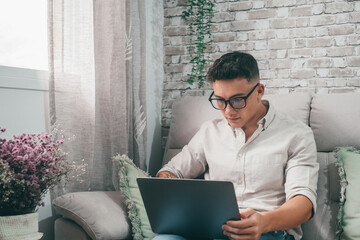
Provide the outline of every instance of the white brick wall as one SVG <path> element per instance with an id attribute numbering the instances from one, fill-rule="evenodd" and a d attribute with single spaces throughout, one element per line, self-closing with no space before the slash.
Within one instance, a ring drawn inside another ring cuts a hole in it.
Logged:
<path id="1" fill-rule="evenodd" d="M 258 60 L 262 82 L 266 85 L 267 93 L 283 93 L 303 91 L 322 93 L 349 92 L 360 92 L 360 1 L 352 0 L 261 0 L 248 1 L 215 0 L 215 14 L 213 22 L 214 51 L 212 55 L 213 59 L 233 50 L 242 50 L 250 53 Z M 201 95 L 208 94 L 211 88 L 208 84 L 204 89 L 199 90 L 196 85 L 192 86 L 186 83 L 187 75 L 191 70 L 188 53 L 185 45 L 187 41 L 185 24 L 180 16 L 185 7 L 184 0 L 164 0 L 164 14 L 165 80 L 164 84 L 162 124 L 163 128 L 163 136 L 167 137 L 167 132 L 172 115 L 171 110 L 172 102 L 177 98 L 183 95 Z"/>

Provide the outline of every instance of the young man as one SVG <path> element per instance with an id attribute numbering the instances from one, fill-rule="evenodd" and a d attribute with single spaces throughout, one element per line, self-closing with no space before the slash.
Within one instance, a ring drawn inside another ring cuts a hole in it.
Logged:
<path id="1" fill-rule="evenodd" d="M 316 191 L 318 175 L 318 164 L 316 158 L 316 148 L 312 130 L 306 125 L 275 110 L 271 103 L 262 99 L 264 92 L 264 85 L 259 82 L 259 72 L 256 60 L 249 54 L 241 52 L 233 52 L 224 55 L 216 60 L 208 72 L 208 80 L 212 83 L 213 91 L 209 99 L 213 107 L 221 111 L 225 118 L 205 122 L 200 129 L 182 151 L 158 172 L 157 177 L 180 178 L 194 178 L 205 172 L 205 179 L 233 181 L 242 220 L 236 221 L 229 221 L 223 226 L 224 234 L 231 239 L 300 239 L 302 235 L 300 225 L 310 219 L 316 208 Z M 176 236 L 159 236 L 154 239 L 184 239 Z"/>

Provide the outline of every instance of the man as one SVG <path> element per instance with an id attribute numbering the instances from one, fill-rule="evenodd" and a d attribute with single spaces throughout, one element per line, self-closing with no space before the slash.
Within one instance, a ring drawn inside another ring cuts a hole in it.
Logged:
<path id="1" fill-rule="evenodd" d="M 229 221 L 223 226 L 224 234 L 231 239 L 300 239 L 302 235 L 300 225 L 310 219 L 316 209 L 316 190 L 318 175 L 318 164 L 316 160 L 316 148 L 312 130 L 306 125 L 275 110 L 270 102 L 262 100 L 264 93 L 264 85 L 259 82 L 259 72 L 256 60 L 249 54 L 241 52 L 233 52 L 224 55 L 216 60 L 209 70 L 207 78 L 212 83 L 213 91 L 209 99 L 213 107 L 221 111 L 225 119 L 219 119 L 205 122 L 200 129 L 182 151 L 158 172 L 157 177 L 178 178 L 194 178 L 204 173 L 205 179 L 214 180 L 225 180 L 233 182 L 240 210 L 241 220 L 237 221 Z M 159 236 L 154 239 L 184 239 L 176 236 Z"/>

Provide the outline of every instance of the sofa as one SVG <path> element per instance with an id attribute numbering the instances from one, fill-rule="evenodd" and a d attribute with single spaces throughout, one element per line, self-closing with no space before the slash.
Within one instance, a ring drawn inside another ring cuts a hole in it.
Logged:
<path id="1" fill-rule="evenodd" d="M 291 93 L 279 95 L 265 95 L 262 99 L 268 99 L 275 107 L 279 111 L 285 112 L 292 117 L 309 125 L 313 131 L 317 147 L 317 155 L 320 166 L 318 184 L 317 212 L 312 219 L 302 225 L 305 240 L 328 240 L 335 239 L 336 228 L 340 194 L 340 180 L 333 150 L 337 147 L 352 146 L 360 150 L 360 93 L 313 94 L 309 93 Z M 74 239 L 78 240 L 93 239 L 131 239 L 131 227 L 127 215 L 127 211 L 122 193 L 116 192 L 88 192 L 70 193 L 59 197 L 52 202 L 57 214 L 57 218 L 55 222 L 55 240 L 69 240 Z M 174 102 L 172 109 L 173 116 L 164 153 L 163 164 L 167 162 L 181 150 L 199 128 L 202 122 L 210 119 L 222 117 L 221 112 L 213 109 L 205 96 L 185 96 Z"/>

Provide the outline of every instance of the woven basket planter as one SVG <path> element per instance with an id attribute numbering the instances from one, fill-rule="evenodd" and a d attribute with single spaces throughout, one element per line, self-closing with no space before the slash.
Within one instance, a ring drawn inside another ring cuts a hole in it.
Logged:
<path id="1" fill-rule="evenodd" d="M 37 212 L 33 213 L 20 215 L 8 216 L 0 216 L 0 240 L 17 240 L 22 239 L 33 240 L 37 240 L 41 238 L 43 234 L 38 232 L 38 213 Z"/>

